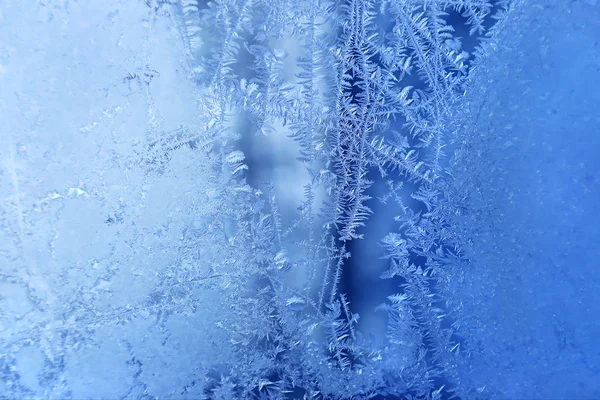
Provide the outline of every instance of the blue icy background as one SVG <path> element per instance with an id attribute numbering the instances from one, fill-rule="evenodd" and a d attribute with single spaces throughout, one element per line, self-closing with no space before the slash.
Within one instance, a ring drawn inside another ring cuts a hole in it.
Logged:
<path id="1" fill-rule="evenodd" d="M 172 265 L 185 265 L 180 239 L 187 227 L 204 228 L 219 211 L 210 202 L 221 183 L 210 180 L 210 158 L 180 148 L 164 175 L 147 177 L 141 165 L 160 165 L 140 144 L 150 131 L 172 136 L 201 123 L 180 36 L 177 11 L 153 17 L 142 2 L 51 2 L 25 8 L 20 0 L 0 3 L 0 398 L 199 398 L 203 393 L 183 390 L 205 375 L 213 361 L 233 357 L 215 324 L 230 304 L 221 303 L 219 286 L 194 295 L 194 305 L 185 297 L 171 297 L 172 312 L 159 320 L 147 316 L 155 311 L 154 288 L 180 271 Z M 473 73 L 464 101 L 454 114 L 462 127 L 455 134 L 454 159 L 448 184 L 466 205 L 456 213 L 453 230 L 463 238 L 470 266 L 456 278 L 454 301 L 462 303 L 461 326 L 482 351 L 463 372 L 465 383 L 502 399 L 600 399 L 600 112 L 600 6 L 595 0 L 577 1 L 523 1 L 502 27 L 494 47 Z M 395 210 L 373 201 L 364 241 L 356 241 L 343 285 L 361 318 L 359 328 L 382 342 L 386 317 L 373 311 L 395 288 L 393 282 L 378 279 L 387 266 L 377 242 L 394 227 Z M 262 143 L 244 137 L 239 147 L 247 154 L 250 184 L 272 179 L 281 194 L 281 210 L 295 209 L 297 197 L 289 186 L 301 189 L 302 173 L 294 163 L 292 142 L 277 136 Z M 206 239 L 206 265 L 232 255 L 227 238 Z M 383 182 L 377 181 L 370 191 L 377 198 Z M 189 192 L 202 181 L 201 195 Z"/>

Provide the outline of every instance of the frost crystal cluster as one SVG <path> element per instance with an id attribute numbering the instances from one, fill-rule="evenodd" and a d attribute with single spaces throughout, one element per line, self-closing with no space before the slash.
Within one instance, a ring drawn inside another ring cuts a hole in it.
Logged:
<path id="1" fill-rule="evenodd" d="M 130 399 L 593 399 L 600 395 L 600 1 L 587 0 L 4 0 L 0 1 L 0 399 Z"/>

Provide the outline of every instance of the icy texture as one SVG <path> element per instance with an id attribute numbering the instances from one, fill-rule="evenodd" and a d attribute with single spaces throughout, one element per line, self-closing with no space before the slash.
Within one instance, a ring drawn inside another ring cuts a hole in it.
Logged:
<path id="1" fill-rule="evenodd" d="M 599 244 L 600 177 L 599 129 L 600 13 L 596 1 L 363 0 L 67 1 L 34 1 L 26 7 L 18 0 L 4 0 L 0 8 L 0 398 L 184 398 L 229 399 L 495 398 L 582 399 L 600 397 Z M 385 271 L 359 252 L 379 220 L 394 230 L 375 239 L 381 246 L 368 252 L 389 262 Z M 351 287 L 347 278 L 359 270 L 383 278 L 380 285 Z M 387 327 L 377 340 L 366 339 L 366 322 L 384 317 Z M 382 304 L 359 319 L 354 298 Z"/>
<path id="2" fill-rule="evenodd" d="M 498 49 L 478 66 L 466 99 L 459 138 L 464 144 L 457 152 L 452 168 L 453 177 L 447 190 L 463 207 L 455 209 L 454 228 L 457 241 L 469 261 L 458 269 L 449 284 L 464 336 L 475 353 L 469 363 L 469 376 L 474 378 L 477 387 L 486 387 L 483 397 L 508 398 L 577 399 L 600 397 L 600 319 L 599 265 L 600 213 L 600 118 L 597 111 L 600 104 L 600 26 L 597 6 L 589 2 L 573 2 L 565 9 L 561 1 L 542 1 L 516 10 L 497 37 Z"/>
<path id="3" fill-rule="evenodd" d="M 2 195 L 0 242 L 0 395 L 10 398 L 69 398 L 176 397 L 198 377 L 200 382 L 212 364 L 228 357 L 228 340 L 217 325 L 232 299 L 221 292 L 228 283 L 214 280 L 227 272 L 243 278 L 245 244 L 228 239 L 227 222 L 234 230 L 235 220 L 244 215 L 247 192 L 236 193 L 229 183 L 235 160 L 224 163 L 207 151 L 208 135 L 198 138 L 202 126 L 193 86 L 186 76 L 185 49 L 168 9 L 155 11 L 139 2 L 53 2 L 26 7 L 19 1 L 2 3 L 1 37 L 2 125 L 0 188 Z"/>

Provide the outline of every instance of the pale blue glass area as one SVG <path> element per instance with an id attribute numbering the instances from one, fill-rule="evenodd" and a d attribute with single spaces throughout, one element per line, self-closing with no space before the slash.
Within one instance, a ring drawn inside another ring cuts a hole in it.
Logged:
<path id="1" fill-rule="evenodd" d="M 600 399 L 600 112 L 600 4 L 595 0 L 220 0 L 5 1 L 0 2 L 0 399 Z"/>

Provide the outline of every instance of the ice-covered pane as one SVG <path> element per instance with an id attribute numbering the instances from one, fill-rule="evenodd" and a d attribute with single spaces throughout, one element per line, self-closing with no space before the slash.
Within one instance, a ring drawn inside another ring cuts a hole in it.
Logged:
<path id="1" fill-rule="evenodd" d="M 33 2 L 7 1 L 0 4 L 0 103 L 1 107 L 0 178 L 0 395 L 9 398 L 113 398 L 150 396 L 175 398 L 226 351 L 215 333 L 222 302 L 215 300 L 214 277 L 222 273 L 223 259 L 233 253 L 220 228 L 219 204 L 211 203 L 227 185 L 217 159 L 204 150 L 197 149 L 207 133 L 200 121 L 194 86 L 187 77 L 186 50 L 173 16 L 178 9 L 167 4 L 151 7 L 137 1 Z"/>

